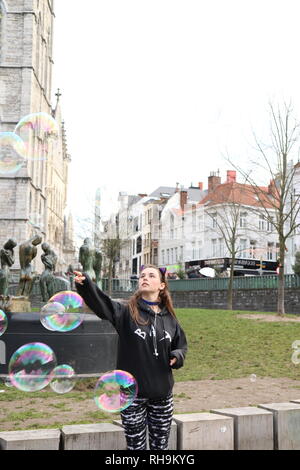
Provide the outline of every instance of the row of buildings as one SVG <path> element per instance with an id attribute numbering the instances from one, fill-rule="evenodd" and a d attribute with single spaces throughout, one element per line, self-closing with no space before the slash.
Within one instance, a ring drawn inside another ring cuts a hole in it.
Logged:
<path id="1" fill-rule="evenodd" d="M 126 278 L 138 273 L 141 265 L 149 263 L 166 267 L 170 275 L 181 271 L 187 274 L 205 266 L 214 267 L 221 276 L 227 276 L 234 253 L 234 275 L 250 275 L 273 274 L 277 272 L 279 252 L 278 234 L 272 222 L 276 220 L 276 210 L 271 202 L 272 192 L 272 182 L 269 186 L 255 188 L 250 185 L 237 182 L 236 171 L 228 170 L 225 181 L 221 181 L 220 172 L 211 172 L 207 179 L 207 186 L 202 182 L 188 188 L 180 187 L 159 187 L 150 194 L 129 195 L 125 193 L 119 192 L 119 211 L 104 222 L 104 228 L 101 238 L 118 238 L 122 240 L 119 254 L 115 259 L 115 277 Z M 285 268 L 285 273 L 292 273 L 295 253 L 300 245 L 296 233 L 287 241 Z M 295 169 L 295 180 L 300 179 L 298 175 L 299 171 L 296 164 Z"/>

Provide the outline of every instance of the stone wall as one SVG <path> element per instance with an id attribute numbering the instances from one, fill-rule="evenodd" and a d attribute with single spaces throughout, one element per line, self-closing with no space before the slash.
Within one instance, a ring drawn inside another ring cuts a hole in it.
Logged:
<path id="1" fill-rule="evenodd" d="M 241 289 L 233 291 L 233 310 L 248 310 L 272 312 L 277 312 L 277 289 Z M 175 308 L 195 308 L 218 309 L 227 309 L 227 290 L 222 290 L 202 291 L 182 291 L 172 292 L 172 297 Z M 285 307 L 286 313 L 296 314 L 300 314 L 300 288 L 285 288 Z"/>
<path id="2" fill-rule="evenodd" d="M 216 309 L 227 309 L 227 290 L 222 290 L 202 291 L 181 291 L 171 292 L 173 303 L 175 308 L 193 308 Z M 277 312 L 277 289 L 267 289 L 244 289 L 234 290 L 233 297 L 233 310 L 239 310 L 257 311 L 268 312 Z M 286 313 L 295 314 L 300 314 L 300 288 L 285 288 L 285 309 Z M 44 303 L 41 298 L 39 283 L 36 281 L 31 295 L 32 307 L 42 307 Z M 112 298 L 116 300 L 127 300 L 132 294 L 132 292 L 124 291 L 113 291 Z M 10 285 L 9 291 L 10 295 L 15 295 L 18 283 L 16 282 Z"/>
<path id="3" fill-rule="evenodd" d="M 277 288 L 270 288 L 266 289 L 238 289 L 233 291 L 233 310 L 240 310 L 273 312 L 277 312 Z M 194 308 L 217 309 L 227 309 L 227 290 L 217 290 L 205 291 L 199 290 L 197 291 L 175 291 L 171 292 L 173 303 L 175 308 Z M 286 313 L 295 314 L 300 314 L 300 288 L 285 288 L 285 309 Z M 133 292 L 126 292 L 113 292 L 112 297 L 116 299 L 127 299 Z"/>

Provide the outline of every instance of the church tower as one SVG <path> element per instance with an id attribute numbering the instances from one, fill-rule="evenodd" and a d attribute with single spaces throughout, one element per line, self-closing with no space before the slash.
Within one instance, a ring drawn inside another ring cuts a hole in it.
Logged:
<path id="1" fill-rule="evenodd" d="M 67 202 L 68 168 L 70 157 L 67 151 L 65 126 L 62 120 L 59 100 L 60 94 L 58 90 L 54 109 L 51 104 L 53 59 L 52 54 L 54 11 L 54 0 L 0 0 L 0 132 L 14 132 L 17 125 L 25 117 L 33 113 L 43 113 L 54 118 L 58 131 L 55 137 L 49 138 L 49 133 L 41 124 L 34 128 L 24 126 L 24 132 L 19 134 L 26 144 L 27 157 L 23 165 L 12 173 L 0 172 L 0 248 L 8 238 L 14 237 L 19 244 L 30 238 L 38 231 L 42 235 L 42 240 L 49 243 L 58 256 L 57 271 L 63 271 L 66 266 L 62 266 L 63 252 L 64 214 Z M 33 263 L 34 268 L 39 274 L 44 268 L 40 259 L 42 251 L 39 245 L 38 254 Z M 0 146 L 0 160 L 6 149 Z M 18 255 L 13 269 L 19 269 Z"/>

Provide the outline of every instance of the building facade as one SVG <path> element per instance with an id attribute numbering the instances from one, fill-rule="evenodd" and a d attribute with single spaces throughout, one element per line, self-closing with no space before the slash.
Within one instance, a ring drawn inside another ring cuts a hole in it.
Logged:
<path id="1" fill-rule="evenodd" d="M 29 239 L 38 231 L 42 236 L 42 240 L 49 243 L 58 256 L 57 271 L 64 271 L 66 267 L 64 257 L 64 238 L 66 229 L 70 237 L 70 230 L 67 226 L 64 216 L 67 202 L 68 168 L 70 161 L 66 143 L 66 131 L 62 120 L 58 92 L 55 107 L 51 105 L 53 59 L 52 52 L 54 13 L 52 0 L 0 0 L 0 132 L 13 132 L 21 119 L 33 113 L 44 113 L 54 119 L 57 125 L 56 135 L 50 135 L 42 120 L 37 127 L 27 126 L 22 127 L 19 134 L 26 144 L 28 157 L 18 171 L 8 174 L 0 173 L 0 193 L 6 197 L 1 198 L 0 211 L 0 245 L 13 236 L 19 244 Z M 40 257 L 42 251 L 39 245 L 37 256 L 33 262 L 33 268 L 38 274 L 44 269 Z M 18 271 L 19 265 L 18 255 L 13 269 Z M 6 149 L 0 148 L 0 158 Z"/>
<path id="2" fill-rule="evenodd" d="M 234 274 L 239 275 L 272 274 L 276 273 L 279 246 L 277 233 L 270 220 L 275 220 L 275 210 L 270 202 L 268 205 L 268 187 L 254 188 L 249 185 L 236 182 L 235 172 L 230 170 L 227 174 L 226 181 L 222 183 L 220 177 L 212 173 L 208 179 L 208 186 L 207 195 L 195 206 L 185 211 L 185 245 L 187 249 L 185 259 L 186 269 L 208 266 L 216 268 L 219 272 L 226 272 L 234 258 Z M 260 204 L 264 197 L 264 207 Z M 268 213 L 266 218 L 266 208 Z"/>
<path id="3" fill-rule="evenodd" d="M 289 217 L 286 223 L 289 224 L 293 223 L 295 227 L 287 241 L 286 245 L 285 262 L 285 274 L 294 274 L 293 266 L 295 263 L 295 257 L 296 253 L 300 251 L 300 164 L 299 162 L 293 166 L 292 173 L 292 181 L 290 187 L 290 193 L 286 200 L 287 210 L 289 214 Z"/>
<path id="4" fill-rule="evenodd" d="M 236 172 L 229 170 L 226 179 L 222 184 L 219 174 L 213 173 L 208 177 L 207 189 L 203 190 L 203 184 L 199 183 L 197 187 L 183 188 L 168 188 L 160 187 L 148 196 L 143 195 L 139 200 L 135 201 L 133 196 L 128 196 L 124 193 L 120 193 L 120 210 L 111 219 L 106 230 L 108 236 L 118 233 L 124 242 L 116 267 L 116 275 L 123 280 L 133 274 L 138 274 L 141 265 L 150 263 L 167 268 L 168 273 L 172 274 L 181 271 L 192 272 L 206 266 L 213 267 L 222 275 L 227 275 L 234 258 L 234 275 L 258 275 L 276 273 L 279 247 L 277 233 L 270 221 L 275 217 L 275 210 L 271 203 L 268 208 L 269 187 L 260 188 L 262 196 L 266 199 L 264 207 L 269 209 L 267 219 L 256 192 L 249 185 L 241 184 L 236 181 Z"/>

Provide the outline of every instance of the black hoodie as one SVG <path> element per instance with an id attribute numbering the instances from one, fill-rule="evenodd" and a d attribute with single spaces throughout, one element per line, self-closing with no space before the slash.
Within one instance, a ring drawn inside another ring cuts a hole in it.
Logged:
<path id="1" fill-rule="evenodd" d="M 186 337 L 176 318 L 163 307 L 161 312 L 157 315 L 142 299 L 138 300 L 139 313 L 143 320 L 149 320 L 147 325 L 139 325 L 132 319 L 128 305 L 113 300 L 100 290 L 98 286 L 84 273 L 85 279 L 82 286 L 76 282 L 76 288 L 79 294 L 99 318 L 109 320 L 115 328 L 119 336 L 117 362 L 116 368 L 131 373 L 136 379 L 138 386 L 138 397 L 151 398 L 160 398 L 165 397 L 172 392 L 174 381 L 170 363 L 171 357 L 176 357 L 177 361 L 172 367 L 177 369 L 183 366 L 187 347 Z"/>

